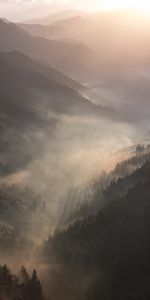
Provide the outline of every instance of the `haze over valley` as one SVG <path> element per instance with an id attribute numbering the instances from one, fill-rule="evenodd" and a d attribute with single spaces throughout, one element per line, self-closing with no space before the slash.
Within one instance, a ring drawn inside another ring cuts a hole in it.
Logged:
<path id="1" fill-rule="evenodd" d="M 149 102 L 150 84 L 150 9 L 148 1 L 103 1 L 7 1 L 0 2 L 0 164 L 0 298 L 10 300 L 63 300 L 116 299 L 145 300 L 149 298 L 150 289 L 149 284 L 150 269 L 149 254 L 150 247 L 149 236 L 149 226 L 150 206 L 149 202 L 150 148 L 150 107 Z"/>

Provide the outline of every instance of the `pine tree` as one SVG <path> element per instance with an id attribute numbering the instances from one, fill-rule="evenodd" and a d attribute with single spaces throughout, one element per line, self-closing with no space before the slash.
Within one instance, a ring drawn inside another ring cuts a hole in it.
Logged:
<path id="1" fill-rule="evenodd" d="M 21 266 L 20 275 L 20 279 L 23 284 L 27 284 L 29 280 L 29 276 L 26 269 L 25 270 L 24 266 Z"/>

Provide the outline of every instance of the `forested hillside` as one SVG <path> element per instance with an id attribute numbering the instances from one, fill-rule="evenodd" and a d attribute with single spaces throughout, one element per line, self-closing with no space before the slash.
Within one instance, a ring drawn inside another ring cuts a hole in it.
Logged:
<path id="1" fill-rule="evenodd" d="M 14 300 L 32 300 L 34 299 L 39 300 L 43 300 L 45 299 L 42 291 L 41 284 L 37 276 L 36 270 L 34 270 L 31 277 L 28 274 L 25 268 L 22 266 L 18 276 L 13 275 L 6 265 L 3 266 L 0 266 L 0 295 L 1 299 Z"/>
<path id="2" fill-rule="evenodd" d="M 78 293 L 83 293 L 82 299 L 91 299 L 91 297 L 95 299 L 103 298 L 110 299 L 125 299 L 134 298 L 139 290 L 143 291 L 143 295 L 149 292 L 149 283 L 150 262 L 149 258 L 150 248 L 150 189 L 150 164 L 149 162 L 129 176 L 119 180 L 111 185 L 104 193 L 108 203 L 94 216 L 90 216 L 83 220 L 77 222 L 64 231 L 57 231 L 54 236 L 50 236 L 45 246 L 44 257 L 46 253 L 47 262 L 51 263 L 53 259 L 61 265 L 64 265 L 64 270 L 67 269 L 67 277 L 69 273 L 73 281 L 69 282 L 64 282 L 62 289 L 62 293 L 66 288 L 69 293 L 72 285 L 78 285 L 80 277 L 83 287 L 83 291 L 80 285 L 75 299 L 80 299 Z M 79 276 L 71 273 L 79 267 Z M 85 289 L 86 281 L 90 281 L 88 285 Z M 126 191 L 123 190 L 126 186 Z"/>

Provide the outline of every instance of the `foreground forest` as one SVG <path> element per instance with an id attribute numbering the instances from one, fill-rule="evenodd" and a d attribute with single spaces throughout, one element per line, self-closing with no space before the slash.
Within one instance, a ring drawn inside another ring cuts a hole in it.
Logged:
<path id="1" fill-rule="evenodd" d="M 82 206 L 79 200 L 74 213 L 74 222 L 69 225 L 65 225 L 63 229 L 57 228 L 52 236 L 51 234 L 48 240 L 42 242 L 36 255 L 38 257 L 36 262 L 42 281 L 43 291 L 35 270 L 30 277 L 24 267 L 21 267 L 21 271 L 14 276 L 6 266 L 0 268 L 0 273 L 1 297 L 8 299 L 86 299 L 148 299 L 150 294 L 150 276 L 150 258 L 149 260 L 150 246 L 150 164 L 149 159 L 150 155 L 149 146 L 137 146 L 133 156 L 117 165 L 113 171 L 98 178 L 91 183 L 90 188 L 91 193 L 84 193 L 84 197 L 90 197 L 87 201 L 87 205 Z M 22 251 L 29 252 L 23 248 L 13 248 L 19 246 L 11 241 L 11 233 L 5 234 L 1 238 L 1 245 L 7 254 L 11 251 L 18 251 L 19 256 Z M 4 199 L 4 195 L 1 191 L 1 209 Z M 34 247 L 30 245 L 27 246 L 26 241 L 26 247 L 33 251 Z M 77 199 L 77 193 L 73 193 L 75 202 Z M 13 210 L 14 204 L 10 198 L 10 204 Z M 26 228 L 24 223 L 22 228 Z M 89 191 L 89 185 L 86 190 Z"/>
<path id="2" fill-rule="evenodd" d="M 149 277 L 150 271 L 150 262 L 149 258 L 150 248 L 150 201 L 150 164 L 149 161 L 130 175 L 112 183 L 104 192 L 106 199 L 109 199 L 106 205 L 104 204 L 100 211 L 96 214 L 74 223 L 64 231 L 57 231 L 54 236 L 50 236 L 44 247 L 44 258 L 46 253 L 47 263 L 51 264 L 53 258 L 56 264 L 60 264 L 61 276 L 64 268 L 65 272 L 62 285 L 59 294 L 60 298 L 64 298 L 64 291 L 69 295 L 67 299 L 100 299 L 148 299 L 150 292 L 150 281 Z M 72 288 L 77 295 L 72 294 Z"/>
<path id="3" fill-rule="evenodd" d="M 34 270 L 31 277 L 28 274 L 25 268 L 22 266 L 19 273 L 19 277 L 12 274 L 6 265 L 0 267 L 0 293 L 1 299 L 24 300 L 31 300 L 35 299 L 39 300 L 43 300 L 45 299 L 43 295 L 41 286 L 40 282 L 37 277 L 36 271 Z"/>

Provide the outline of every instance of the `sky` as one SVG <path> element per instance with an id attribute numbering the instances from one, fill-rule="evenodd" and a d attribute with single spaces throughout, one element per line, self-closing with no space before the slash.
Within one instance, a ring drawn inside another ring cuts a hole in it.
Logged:
<path id="1" fill-rule="evenodd" d="M 60 10 L 73 9 L 71 8 L 90 11 L 92 12 L 100 10 L 115 9 L 127 7 L 135 7 L 146 12 L 148 10 L 150 10 L 150 0 L 0 0 L 0 17 L 7 18 L 11 20 L 24 20 L 41 17 L 47 14 L 55 12 Z"/>

